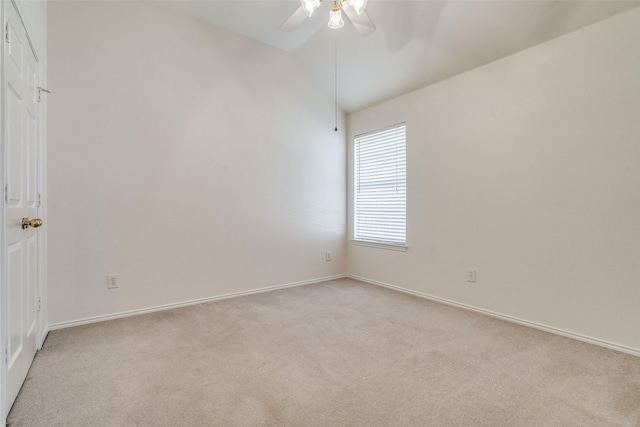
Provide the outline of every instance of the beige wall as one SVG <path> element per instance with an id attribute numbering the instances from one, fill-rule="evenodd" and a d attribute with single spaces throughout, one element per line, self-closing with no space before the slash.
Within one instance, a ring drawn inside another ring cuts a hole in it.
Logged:
<path id="1" fill-rule="evenodd" d="M 345 265 L 345 189 L 345 134 L 332 132 L 332 101 L 305 77 L 303 68 L 289 54 L 151 5 L 129 2 L 52 2 L 49 7 L 49 85 L 56 95 L 49 102 L 49 322 L 53 324 L 339 274 L 344 272 L 640 351 L 639 273 L 640 269 L 640 103 L 640 11 L 634 10 L 499 61 L 349 116 L 347 142 L 359 133 L 403 121 L 408 124 L 408 253 L 350 245 L 352 223 L 347 234 L 348 261 Z M 120 273 L 120 289 L 106 290 L 105 274 Z M 465 283 L 465 268 L 477 268 L 478 284 Z M 331 250 L 335 261 L 324 262 L 324 251 Z"/>
<path id="2" fill-rule="evenodd" d="M 349 142 L 354 135 L 406 120 L 407 124 L 408 170 L 408 251 L 404 253 L 348 244 L 348 273 L 622 346 L 640 351 L 640 121 L 640 10 L 636 9 L 477 69 L 348 116 Z M 477 268 L 477 284 L 465 282 L 465 269 Z M 354 226 L 349 225 L 349 239 Z"/>
<path id="3" fill-rule="evenodd" d="M 284 52 L 155 6 L 138 2 L 52 2 L 49 6 L 49 86 L 56 96 L 49 99 L 49 323 L 53 324 L 283 284 L 342 274 L 345 270 L 344 242 L 346 209 L 345 133 L 333 131 L 333 100 L 306 77 L 302 66 Z M 119 273 L 120 289 L 107 290 L 105 274 Z M 325 262 L 326 250 L 333 251 L 333 262 Z"/>

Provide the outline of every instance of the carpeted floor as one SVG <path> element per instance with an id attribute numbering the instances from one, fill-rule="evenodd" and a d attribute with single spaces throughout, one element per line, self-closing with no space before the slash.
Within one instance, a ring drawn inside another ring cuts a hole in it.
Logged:
<path id="1" fill-rule="evenodd" d="M 631 356 L 348 279 L 344 279 L 51 332 L 35 361 L 7 421 L 12 426 L 389 426 L 640 426 L 640 358 Z"/>

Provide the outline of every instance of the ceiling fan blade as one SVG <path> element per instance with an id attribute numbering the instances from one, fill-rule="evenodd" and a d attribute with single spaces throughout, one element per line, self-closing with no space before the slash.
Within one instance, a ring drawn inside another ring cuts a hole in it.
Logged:
<path id="1" fill-rule="evenodd" d="M 307 14 L 301 5 L 283 24 L 279 27 L 281 31 L 286 32 L 291 32 L 307 18 Z"/>
<path id="2" fill-rule="evenodd" d="M 368 16 L 364 10 L 359 16 L 354 8 L 345 1 L 340 5 L 344 11 L 349 19 L 352 23 L 357 31 L 361 36 L 366 37 L 372 34 L 376 29 L 376 27 Z"/>

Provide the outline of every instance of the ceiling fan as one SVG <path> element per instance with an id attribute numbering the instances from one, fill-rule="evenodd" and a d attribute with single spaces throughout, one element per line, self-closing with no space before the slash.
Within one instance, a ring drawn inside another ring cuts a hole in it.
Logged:
<path id="1" fill-rule="evenodd" d="M 341 28 L 344 24 L 342 17 L 341 11 L 344 11 L 348 18 L 352 23 L 359 34 L 364 37 L 368 36 L 376 30 L 375 26 L 364 10 L 368 0 L 333 0 L 333 5 L 330 11 L 329 18 L 328 27 L 334 29 Z M 301 6 L 280 26 L 280 30 L 287 32 L 292 31 L 306 19 L 311 16 L 316 9 L 320 6 L 323 0 L 301 0 Z"/>

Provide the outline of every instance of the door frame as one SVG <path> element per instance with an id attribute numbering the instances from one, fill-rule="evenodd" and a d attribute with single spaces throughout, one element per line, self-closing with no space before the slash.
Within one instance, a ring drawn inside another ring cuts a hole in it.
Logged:
<path id="1" fill-rule="evenodd" d="M 6 295 L 7 291 L 6 276 L 6 252 L 5 248 L 6 228 L 5 170 L 5 146 L 6 142 L 5 109 L 5 79 L 4 60 L 0 69 L 0 120 L 2 132 L 0 132 L 0 251 L 0 400 L 0 426 L 5 427 L 8 413 L 6 390 L 7 366 L 6 354 L 7 346 L 7 318 Z M 38 215 L 45 220 L 45 226 L 38 231 L 39 249 L 37 272 L 38 277 L 37 292 L 40 299 L 40 309 L 37 313 L 36 338 L 36 345 L 37 351 L 41 349 L 48 332 L 47 311 L 47 229 L 46 225 L 47 211 L 46 173 L 47 157 L 46 142 L 47 128 L 46 124 L 47 102 L 46 93 L 43 93 L 38 106 L 38 132 L 39 158 L 38 162 L 39 174 L 38 184 L 40 199 L 38 210 Z M 15 0 L 0 2 L 0 22 L 2 22 L 2 42 L 0 46 L 0 57 L 4 58 L 6 46 L 5 40 L 6 34 L 6 7 L 14 7 L 19 17 L 27 35 L 28 44 L 36 57 L 39 75 L 38 86 L 47 88 L 46 59 L 38 54 L 38 47 L 31 36 L 33 33 L 26 19 L 27 15 L 20 3 Z"/>

